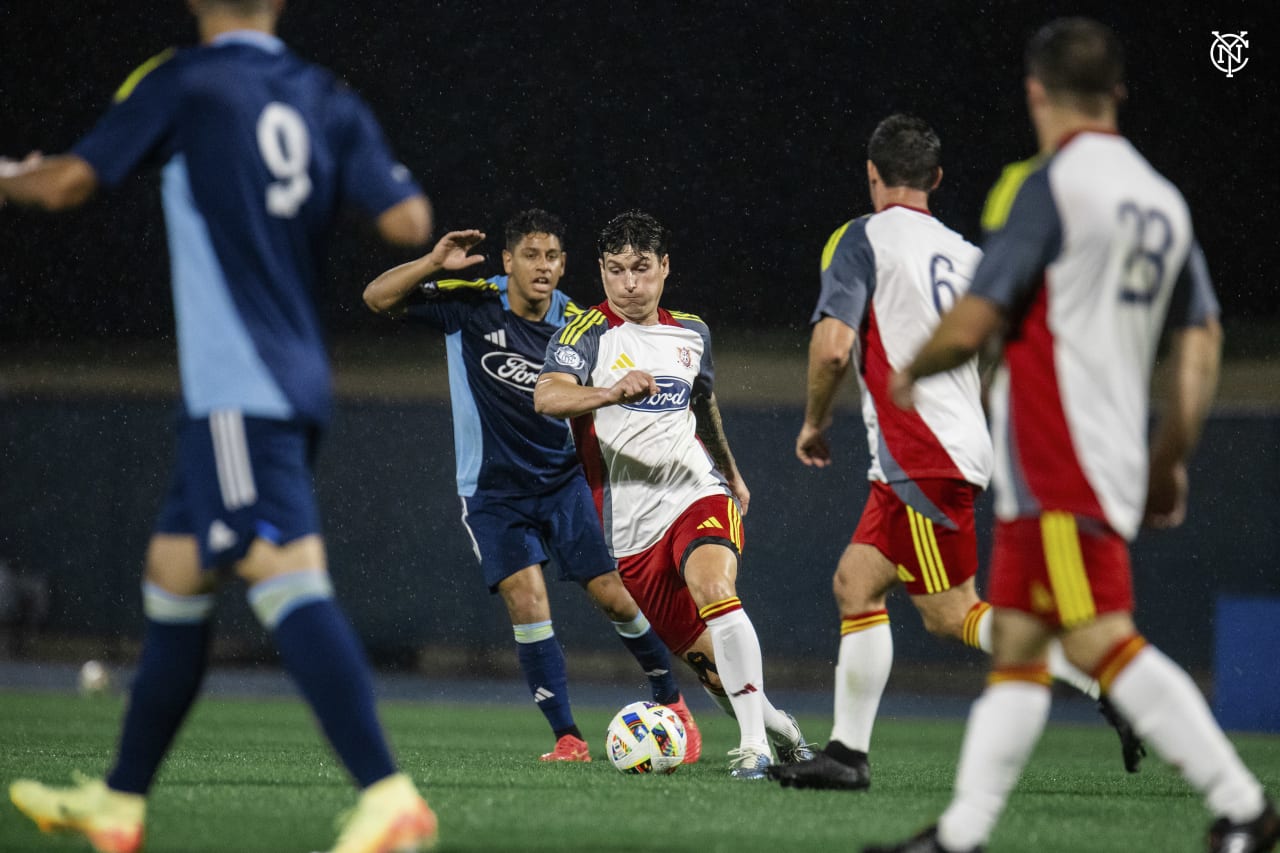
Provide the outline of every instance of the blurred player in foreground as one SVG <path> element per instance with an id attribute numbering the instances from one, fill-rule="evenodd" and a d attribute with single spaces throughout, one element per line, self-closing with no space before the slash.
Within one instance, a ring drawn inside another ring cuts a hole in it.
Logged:
<path id="1" fill-rule="evenodd" d="M 610 221 L 600 233 L 598 253 L 606 301 L 569 322 L 550 344 L 534 397 L 537 410 L 548 416 L 573 418 L 574 439 L 624 583 L 669 648 L 692 666 L 712 694 L 739 721 L 740 747 L 730 751 L 730 774 L 739 779 L 763 779 L 771 760 L 770 744 L 784 762 L 812 755 L 792 716 L 772 707 L 763 693 L 763 668 L 758 637 L 736 594 L 735 585 L 743 541 L 741 516 L 747 511 L 749 492 L 730 451 L 713 390 L 713 367 L 708 326 L 698 317 L 658 307 L 669 270 L 666 229 L 646 213 L 628 212 Z"/>
<path id="2" fill-rule="evenodd" d="M 475 231 L 450 234 L 428 255 L 385 272 L 367 286 L 364 299 L 371 310 L 425 323 L 446 334 L 459 495 L 462 501 L 462 517 L 491 593 L 501 594 L 512 623 L 520 666 L 532 695 L 557 737 L 554 749 L 541 757 L 545 761 L 591 761 L 588 746 L 571 713 L 564 653 L 554 633 L 542 566 L 553 556 L 565 578 L 578 581 L 602 611 L 649 678 L 654 701 L 672 707 L 684 722 L 688 738 L 687 763 L 697 762 L 701 747 L 700 733 L 676 685 L 667 651 L 622 583 L 606 544 L 566 421 L 537 414 L 532 403 L 534 388 L 550 338 L 582 310 L 557 288 L 565 270 L 564 227 L 558 216 L 533 208 L 515 215 L 504 227 L 503 275 L 481 280 L 429 280 L 440 268 L 461 269 L 484 259 L 467 253 L 484 235 Z"/>
<path id="3" fill-rule="evenodd" d="M 831 236 L 821 262 L 822 293 L 812 319 L 806 415 L 794 449 L 803 464 L 824 468 L 832 461 L 826 435 L 837 390 L 852 362 L 855 347 L 870 457 L 871 492 L 856 531 L 840 560 L 833 583 L 842 623 L 836 675 L 835 718 L 830 742 L 809 762 L 771 768 L 770 774 L 785 786 L 859 790 L 870 786 L 868 752 L 875 716 L 892 667 L 893 647 L 885 596 L 898 584 L 904 585 L 929 632 L 991 652 L 991 608 L 974 590 L 978 562 L 973 503 L 991 477 L 992 447 L 981 402 L 977 357 L 920 384 L 913 412 L 902 411 L 889 400 L 888 380 L 892 370 L 905 366 L 968 285 L 981 252 L 929 213 L 929 196 L 942 180 L 941 145 L 936 133 L 920 118 L 894 114 L 878 124 L 868 144 L 868 180 L 874 213 L 846 223 Z M 1067 663 L 1055 642 L 1050 657 L 1050 672 L 1097 699 L 1097 683 Z M 1135 771 L 1141 746 L 1123 726 L 1127 767 Z"/>
<path id="4" fill-rule="evenodd" d="M 342 852 L 416 849 L 436 841 L 436 818 L 406 775 L 398 772 L 377 718 L 370 670 L 356 636 L 333 597 L 312 482 L 312 461 L 331 408 L 328 365 L 312 295 L 316 269 L 340 203 L 351 203 L 374 221 L 382 238 L 397 245 L 420 245 L 430 234 L 430 209 L 418 186 L 388 151 L 377 123 L 364 103 L 327 72 L 297 58 L 273 35 L 283 0 L 190 0 L 201 34 L 198 48 L 161 53 L 127 79 L 104 118 L 65 156 L 29 160 L 0 179 L 0 196 L 54 210 L 76 206 L 145 165 L 161 165 L 184 402 L 174 476 L 147 552 L 143 590 L 146 630 L 115 764 L 104 781 L 89 780 L 68 789 L 19 780 L 9 788 L 13 802 L 42 828 L 80 832 L 100 851 L 127 853 L 142 849 L 147 791 L 200 687 L 206 669 L 214 587 L 232 570 L 247 582 L 251 609 L 270 632 L 283 661 L 362 793 L 333 850 Z"/>
<path id="5" fill-rule="evenodd" d="M 1046 723 L 1050 702 L 1046 656 L 1051 639 L 1058 636 L 1069 660 L 1092 674 L 1137 733 L 1202 793 L 1215 819 L 1208 833 L 1208 850 L 1247 853 L 1271 850 L 1280 834 L 1280 819 L 1256 778 L 1245 768 L 1189 676 L 1139 635 L 1132 620 L 1133 596 L 1127 544 L 1142 523 L 1167 528 L 1184 520 L 1187 462 L 1209 409 L 1217 377 L 1221 340 L 1218 307 L 1182 195 L 1117 132 L 1117 110 L 1123 94 L 1121 49 L 1112 31 L 1095 22 L 1078 18 L 1053 21 L 1034 36 L 1027 49 L 1027 102 L 1043 156 L 1006 172 L 983 216 L 991 232 L 969 293 L 958 301 L 911 364 L 889 380 L 894 400 L 908 408 L 918 380 L 959 366 L 1007 327 L 1003 361 L 993 391 L 996 449 L 997 515 L 990 598 L 996 609 L 993 672 L 969 719 L 951 804 L 935 826 L 897 847 L 867 847 L 867 851 L 967 851 L 983 849 Z M 1161 330 L 1172 330 L 1173 392 L 1148 450 L 1146 438 L 1150 374 Z"/>

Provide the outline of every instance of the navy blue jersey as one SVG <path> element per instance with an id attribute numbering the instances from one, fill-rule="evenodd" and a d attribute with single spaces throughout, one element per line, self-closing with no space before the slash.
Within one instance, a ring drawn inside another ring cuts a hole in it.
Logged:
<path id="1" fill-rule="evenodd" d="M 473 281 L 447 280 L 431 283 L 427 289 L 437 291 L 442 297 L 409 307 L 407 317 L 427 323 L 445 332 L 454 429 L 458 493 L 465 498 L 476 494 L 533 496 L 558 488 L 580 470 L 567 422 L 536 413 L 532 397 L 549 341 L 569 319 L 582 312 L 565 294 L 555 290 L 543 321 L 529 321 L 511 313 L 506 295 L 507 275 Z"/>
<path id="2" fill-rule="evenodd" d="M 73 150 L 93 167 L 100 182 L 110 188 L 143 165 L 163 167 L 162 191 L 169 241 L 181 374 L 187 415 L 199 418 L 216 410 L 237 409 L 250 416 L 325 422 L 331 409 L 329 367 L 313 298 L 317 269 L 337 207 L 348 202 L 372 218 L 420 191 L 406 170 L 394 161 L 366 104 L 328 72 L 296 58 L 277 38 L 255 31 L 227 33 L 208 45 L 161 54 L 137 70 L 117 92 L 113 106 Z"/>

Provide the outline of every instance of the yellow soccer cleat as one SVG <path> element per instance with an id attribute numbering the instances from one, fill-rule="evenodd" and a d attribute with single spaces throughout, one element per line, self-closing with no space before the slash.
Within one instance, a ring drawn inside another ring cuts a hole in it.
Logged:
<path id="1" fill-rule="evenodd" d="M 438 841 L 437 817 L 405 774 L 399 773 L 384 779 L 364 790 L 356 807 L 345 819 L 338 839 L 330 853 L 408 853 L 433 849 Z"/>
<path id="2" fill-rule="evenodd" d="M 12 802 L 44 832 L 64 831 L 83 835 L 99 853 L 136 853 L 143 848 L 146 797 L 110 790 L 103 781 L 75 773 L 76 784 L 69 787 L 47 786 L 32 780 L 17 780 L 10 785 L 9 792 Z"/>

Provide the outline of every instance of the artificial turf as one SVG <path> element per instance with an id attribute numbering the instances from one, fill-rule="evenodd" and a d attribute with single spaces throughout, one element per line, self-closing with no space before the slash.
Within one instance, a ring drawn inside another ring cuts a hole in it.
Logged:
<path id="1" fill-rule="evenodd" d="M 403 767 L 415 778 L 441 819 L 441 851 L 858 851 L 863 843 L 902 838 L 934 819 L 948 800 L 962 733 L 962 720 L 881 719 L 876 726 L 872 790 L 864 793 L 797 791 L 727 778 L 724 752 L 737 743 L 735 723 L 705 705 L 695 705 L 706 743 L 703 761 L 663 777 L 623 776 L 603 758 L 603 735 L 611 710 L 576 708 L 596 760 L 590 764 L 542 764 L 535 759 L 552 744 L 543 720 L 532 707 L 383 703 L 382 714 Z M 305 707 L 292 700 L 210 698 L 198 705 L 160 775 L 149 803 L 148 852 L 321 851 L 333 842 L 335 817 L 354 802 L 354 790 L 321 741 Z M 1051 724 L 989 847 L 990 853 L 1115 853 L 1200 851 L 1209 817 L 1198 798 L 1172 769 L 1149 757 L 1138 775 L 1124 773 L 1114 732 L 1104 726 Z M 118 697 L 79 698 L 65 694 L 0 692 L 0 780 L 24 776 L 51 782 L 68 781 L 73 770 L 102 774 L 114 749 L 122 703 Z M 7 800 L 0 808 L 0 851 L 84 851 L 85 842 L 64 836 L 42 836 Z M 1273 793 L 1280 791 L 1280 736 L 1234 735 L 1240 753 Z M 824 736 L 830 720 L 800 717 L 812 737 Z"/>

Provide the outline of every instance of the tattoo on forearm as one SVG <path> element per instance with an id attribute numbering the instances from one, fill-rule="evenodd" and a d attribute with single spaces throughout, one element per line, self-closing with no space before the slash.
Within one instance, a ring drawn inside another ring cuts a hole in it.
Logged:
<path id="1" fill-rule="evenodd" d="M 734 459 L 729 447 L 718 406 L 713 396 L 694 398 L 693 403 L 697 435 L 707 450 L 718 470 L 727 477 L 736 469 Z"/>

